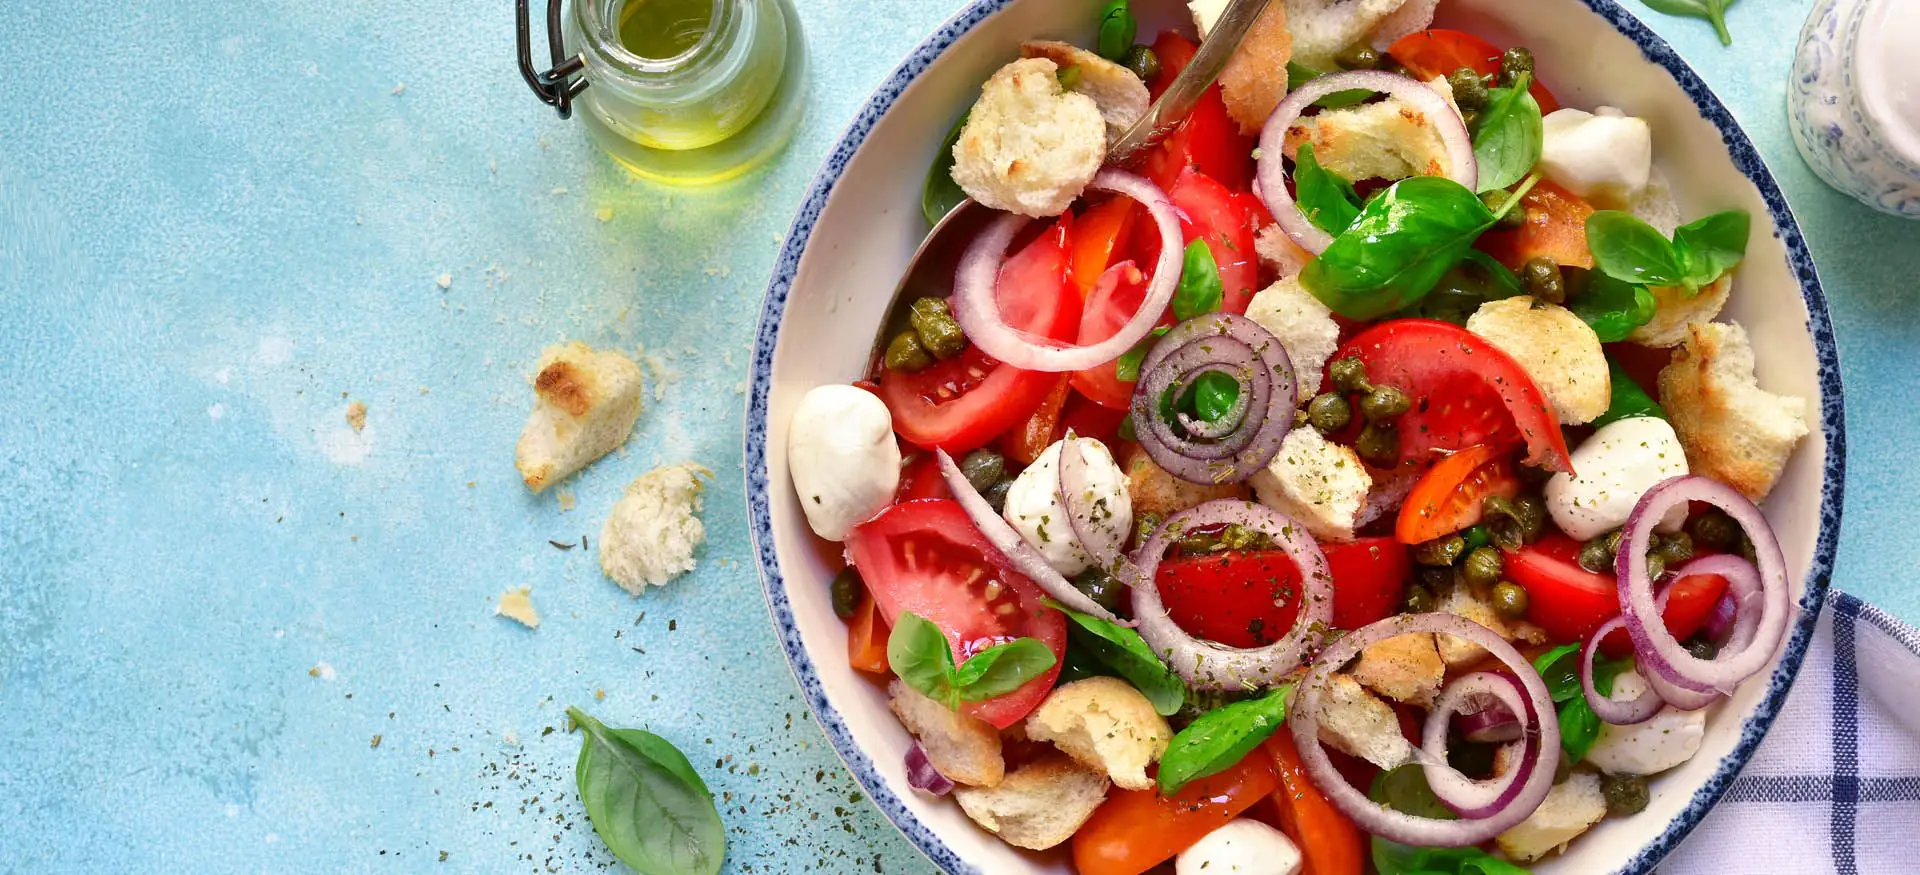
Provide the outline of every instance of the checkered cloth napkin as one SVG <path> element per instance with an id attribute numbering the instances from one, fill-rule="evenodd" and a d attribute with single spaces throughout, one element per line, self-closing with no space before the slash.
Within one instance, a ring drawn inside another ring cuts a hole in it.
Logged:
<path id="1" fill-rule="evenodd" d="M 1659 868 L 1661 875 L 1873 875 L 1920 872 L 1920 632 L 1856 598 L 1835 591 L 1819 622 L 1800 674 L 1767 738 L 1716 808 Z"/>

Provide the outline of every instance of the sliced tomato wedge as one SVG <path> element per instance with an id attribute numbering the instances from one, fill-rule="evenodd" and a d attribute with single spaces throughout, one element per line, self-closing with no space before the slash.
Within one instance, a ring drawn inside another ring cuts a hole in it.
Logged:
<path id="1" fill-rule="evenodd" d="M 1571 468 L 1565 437 L 1543 394 L 1517 362 L 1482 339 L 1451 323 L 1421 319 L 1400 319 L 1377 324 L 1344 344 L 1334 360 L 1357 355 L 1373 383 L 1395 387 L 1413 399 L 1414 408 L 1398 420 L 1402 463 L 1422 464 L 1438 452 L 1455 451 L 1479 444 L 1507 447 L 1525 443 L 1528 462 L 1562 472 Z"/>
<path id="2" fill-rule="evenodd" d="M 1149 278 L 1131 260 L 1113 266 L 1103 273 L 1086 303 L 1086 308 L 1081 320 L 1078 342 L 1084 346 L 1109 339 L 1134 316 L 1145 300 Z M 1099 404 L 1121 412 L 1129 408 L 1136 382 L 1120 380 L 1114 361 L 1072 374 L 1071 383 L 1082 395 Z M 1160 320 L 1164 324 L 1171 324 L 1169 313 Z"/>
<path id="3" fill-rule="evenodd" d="M 1053 385 L 1041 403 L 1024 422 L 1016 426 L 999 440 L 999 445 L 1003 453 L 1010 459 L 1022 465 L 1030 465 L 1055 441 L 1062 435 L 1061 420 L 1064 406 L 1069 394 L 1068 376 L 1060 374 L 1052 374 Z"/>
<path id="4" fill-rule="evenodd" d="M 1251 648 L 1273 643 L 1289 631 L 1297 617 L 1301 575 L 1292 559 L 1282 551 L 1228 551 L 1216 554 L 1174 557 L 1163 560 L 1155 576 L 1171 618 L 1190 634 L 1234 647 Z M 1411 563 L 1408 549 L 1391 538 L 1381 537 L 1321 546 L 1329 562 L 1333 588 L 1333 623 L 1336 628 L 1354 629 L 1391 616 L 1402 598 Z"/>
<path id="5" fill-rule="evenodd" d="M 1259 287 L 1259 262 L 1255 247 L 1256 226 L 1243 200 L 1236 200 L 1234 190 L 1197 170 L 1189 168 L 1182 171 L 1169 193 L 1170 199 L 1183 214 L 1182 227 L 1186 243 L 1204 240 L 1218 267 L 1223 288 L 1223 311 L 1242 315 Z"/>
<path id="6" fill-rule="evenodd" d="M 1402 506 L 1396 522 L 1396 537 L 1403 544 L 1418 544 L 1448 535 L 1477 524 L 1483 515 L 1483 501 L 1490 497 L 1511 498 L 1518 494 L 1521 484 L 1507 451 L 1491 445 L 1476 445 L 1444 457 L 1421 477 Z"/>
<path id="7" fill-rule="evenodd" d="M 1153 51 L 1160 62 L 1160 71 L 1149 84 L 1150 96 L 1157 100 L 1191 61 L 1199 47 L 1175 30 L 1167 30 L 1160 33 L 1152 44 Z"/>
<path id="8" fill-rule="evenodd" d="M 1070 275 L 1076 288 L 1084 298 L 1093 292 L 1099 280 L 1110 267 L 1120 261 L 1125 244 L 1130 238 L 1139 205 L 1130 198 L 1114 197 L 1088 209 L 1074 221 L 1070 237 L 1071 257 Z M 1084 336 L 1085 327 L 1083 318 L 1082 332 Z"/>
<path id="9" fill-rule="evenodd" d="M 940 471 L 937 458 L 934 453 L 908 449 L 908 454 L 903 461 L 901 477 L 895 496 L 895 503 L 921 499 L 936 498 L 949 499 L 953 496 Z"/>
<path id="10" fill-rule="evenodd" d="M 1505 572 L 1508 578 L 1525 589 L 1528 596 L 1527 619 L 1542 628 L 1555 643 L 1584 642 L 1600 625 L 1620 612 L 1616 581 L 1612 576 L 1595 574 L 1581 567 L 1576 560 L 1582 544 L 1556 531 L 1546 535 L 1537 542 L 1505 556 Z"/>
<path id="11" fill-rule="evenodd" d="M 1521 208 L 1524 212 L 1524 224 L 1516 230 L 1496 230 L 1485 233 L 1475 242 L 1477 247 L 1513 270 L 1519 271 L 1527 261 L 1536 257 L 1545 257 L 1564 267 L 1592 268 L 1595 264 L 1587 242 L 1586 221 L 1596 211 L 1588 202 L 1554 183 L 1543 179 L 1522 199 Z"/>
<path id="12" fill-rule="evenodd" d="M 1069 430 L 1082 437 L 1094 438 L 1109 446 L 1113 446 L 1118 439 L 1119 428 L 1128 415 L 1127 411 L 1113 409 L 1094 402 L 1079 393 L 1069 395 L 1061 419 L 1062 434 Z"/>
<path id="13" fill-rule="evenodd" d="M 1484 75 L 1499 72 L 1502 50 L 1476 36 L 1461 31 L 1445 29 L 1431 29 L 1404 37 L 1389 47 L 1388 53 L 1411 73 L 1423 81 L 1448 74 L 1464 66 Z M 1561 107 L 1550 90 L 1536 77 L 1530 87 L 1530 92 L 1539 104 L 1543 115 Z"/>
<path id="14" fill-rule="evenodd" d="M 1313 875 L 1363 875 L 1366 868 L 1368 839 L 1362 830 L 1326 798 L 1307 772 L 1291 733 L 1282 729 L 1263 744 L 1273 761 L 1279 786 L 1273 797 L 1279 815 L 1280 827 L 1298 846 L 1306 865 L 1305 870 Z"/>
<path id="15" fill-rule="evenodd" d="M 848 553 L 879 606 L 881 619 L 892 625 L 906 611 L 928 619 L 945 632 L 959 662 L 986 648 L 1028 636 L 1045 642 L 1059 660 L 1064 654 L 1066 636 L 1063 615 L 1045 606 L 1043 592 L 1026 577 L 1007 565 L 955 501 L 921 500 L 894 505 L 852 531 L 847 540 Z M 964 711 L 1002 729 L 1023 719 L 1051 690 L 1060 668 L 1056 666 L 1009 694 L 963 706 Z"/>
<path id="16" fill-rule="evenodd" d="M 1277 784 L 1271 757 L 1257 749 L 1235 765 L 1215 775 L 1193 781 L 1172 797 L 1162 797 L 1157 789 L 1139 790 L 1115 789 L 1072 838 L 1072 854 L 1077 875 L 1139 875 L 1172 858 L 1273 793 Z"/>
<path id="17" fill-rule="evenodd" d="M 940 447 L 955 455 L 979 447 L 1030 417 L 1058 382 L 1056 375 L 1023 370 L 1003 365 L 971 345 L 963 354 L 911 375 L 883 368 L 878 393 L 891 412 L 896 433 L 922 448 Z M 1003 314 L 1010 325 L 1034 335 L 1070 342 L 1077 330 L 1082 301 L 1068 280 L 1068 232 L 1071 219 L 1064 218 L 1005 262 L 995 289 Z"/>
<path id="18" fill-rule="evenodd" d="M 885 675 L 889 670 L 886 649 L 890 630 L 885 621 L 879 617 L 876 602 L 870 594 L 863 593 L 854 617 L 848 621 L 848 644 L 849 662 L 853 668 L 865 672 Z"/>
<path id="19" fill-rule="evenodd" d="M 1243 134 L 1228 112 L 1219 85 L 1213 85 L 1201 98 L 1182 125 L 1143 157 L 1140 167 L 1142 174 L 1164 190 L 1175 182 L 1182 171 L 1189 169 L 1197 170 L 1234 191 L 1249 191 L 1256 166 L 1252 156 L 1257 140 Z"/>

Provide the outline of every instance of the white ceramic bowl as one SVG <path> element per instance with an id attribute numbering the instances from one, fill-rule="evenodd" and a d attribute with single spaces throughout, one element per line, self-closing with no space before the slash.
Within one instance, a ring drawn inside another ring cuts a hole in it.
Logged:
<path id="1" fill-rule="evenodd" d="M 1053 37 L 1090 45 L 1100 0 L 978 0 L 940 28 L 902 63 L 859 113 L 832 153 L 799 211 L 769 287 L 757 339 L 746 435 L 749 518 L 773 619 L 803 691 L 821 726 L 876 804 L 934 862 L 949 872 L 1067 873 L 1065 856 L 1021 853 L 974 826 L 951 800 L 932 800 L 909 790 L 902 762 L 910 738 L 889 713 L 882 690 L 847 665 L 844 624 L 830 610 L 827 585 L 838 567 L 837 549 L 812 537 L 790 484 L 784 449 L 790 413 L 809 387 L 860 378 L 891 291 L 926 229 L 918 209 L 924 173 L 950 124 L 977 96 L 980 83 L 1030 38 Z M 1776 668 L 1713 710 L 1704 749 L 1690 763 L 1653 781 L 1652 802 L 1640 816 L 1606 821 L 1564 855 L 1534 869 L 1538 874 L 1647 872 L 1695 826 L 1743 765 L 1774 718 L 1800 662 L 1825 592 L 1838 530 L 1843 457 L 1842 404 L 1837 355 L 1822 291 L 1801 235 L 1774 180 L 1725 107 L 1665 43 L 1611 0 L 1444 0 L 1441 24 L 1453 21 L 1498 43 L 1532 47 L 1543 77 L 1567 106 L 1615 105 L 1651 121 L 1657 163 L 1675 184 L 1687 215 L 1738 207 L 1756 216 L 1756 232 L 1727 313 L 1752 334 L 1762 386 L 1815 399 L 1819 425 L 1800 447 L 1765 508 L 1782 542 L 1794 578 L 1800 614 Z M 1142 34 L 1175 23 L 1179 2 L 1143 15 Z"/>

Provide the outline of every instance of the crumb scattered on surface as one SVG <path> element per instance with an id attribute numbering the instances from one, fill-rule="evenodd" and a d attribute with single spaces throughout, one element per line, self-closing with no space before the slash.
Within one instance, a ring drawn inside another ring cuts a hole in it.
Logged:
<path id="1" fill-rule="evenodd" d="M 356 434 L 363 431 L 366 425 L 367 408 L 364 402 L 355 399 L 346 407 L 345 418 Z"/>
<path id="2" fill-rule="evenodd" d="M 405 83 L 397 83 L 392 90 L 391 93 L 396 96 L 404 94 L 407 87 Z"/>
<path id="3" fill-rule="evenodd" d="M 513 747 L 521 747 L 521 742 L 520 738 L 514 729 L 509 728 L 502 733 L 502 741 L 507 745 Z"/>
<path id="4" fill-rule="evenodd" d="M 606 694 L 603 688 L 601 689 L 596 689 L 594 694 L 596 701 L 604 701 L 606 697 Z"/>
<path id="5" fill-rule="evenodd" d="M 569 194 L 569 189 L 564 186 L 556 186 L 551 191 L 552 196 L 564 196 Z"/>
<path id="6" fill-rule="evenodd" d="M 322 661 L 316 663 L 308 672 L 309 676 L 328 681 L 334 680 L 337 676 L 335 668 L 326 662 Z"/>
<path id="7" fill-rule="evenodd" d="M 564 488 L 560 488 L 556 493 L 558 504 L 561 511 L 566 512 L 573 510 L 577 506 L 577 501 L 574 494 L 571 490 Z"/>
<path id="8" fill-rule="evenodd" d="M 537 629 L 541 620 L 531 600 L 531 586 L 525 586 L 513 589 L 508 589 L 500 595 L 495 610 L 495 616 L 503 616 L 516 621 L 530 629 Z"/>
<path id="9" fill-rule="evenodd" d="M 452 283 L 453 279 L 450 272 L 444 272 L 435 279 L 436 285 L 443 290 L 449 289 Z"/>
<path id="10" fill-rule="evenodd" d="M 383 734 L 374 734 L 371 739 L 370 746 L 371 749 L 376 749 L 380 747 L 383 738 Z"/>
<path id="11" fill-rule="evenodd" d="M 599 206 L 594 213 L 595 218 L 601 222 L 608 222 L 614 217 L 614 212 L 612 208 L 607 206 Z"/>

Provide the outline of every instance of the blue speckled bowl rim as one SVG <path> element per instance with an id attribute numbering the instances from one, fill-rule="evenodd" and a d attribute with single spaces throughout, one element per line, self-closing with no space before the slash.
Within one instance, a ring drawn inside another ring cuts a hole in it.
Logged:
<path id="1" fill-rule="evenodd" d="M 749 525 L 772 618 L 796 678 L 813 713 L 836 750 L 883 814 L 933 863 L 949 873 L 979 873 L 909 810 L 853 739 L 835 705 L 828 698 L 799 634 L 773 544 L 767 441 L 772 362 L 784 310 L 805 248 L 828 200 L 851 159 L 876 124 L 921 72 L 976 25 L 1017 0 L 976 0 L 923 41 L 883 82 L 838 140 L 809 189 L 784 242 L 770 282 L 757 332 L 745 429 L 746 487 Z M 1709 121 L 1718 126 L 1734 163 L 1760 191 L 1786 249 L 1808 311 L 1808 329 L 1816 349 L 1826 452 L 1818 534 L 1798 619 L 1763 699 L 1743 727 L 1739 743 L 1667 828 L 1617 871 L 1623 875 L 1646 874 L 1690 832 L 1721 797 L 1755 751 L 1776 716 L 1805 657 L 1819 612 L 1826 601 L 1840 526 L 1845 462 L 1844 409 L 1838 350 L 1824 293 L 1802 233 L 1777 182 L 1731 113 L 1698 75 L 1664 40 L 1612 0 L 1580 0 L 1638 45 L 1646 59 L 1666 69 Z"/>

